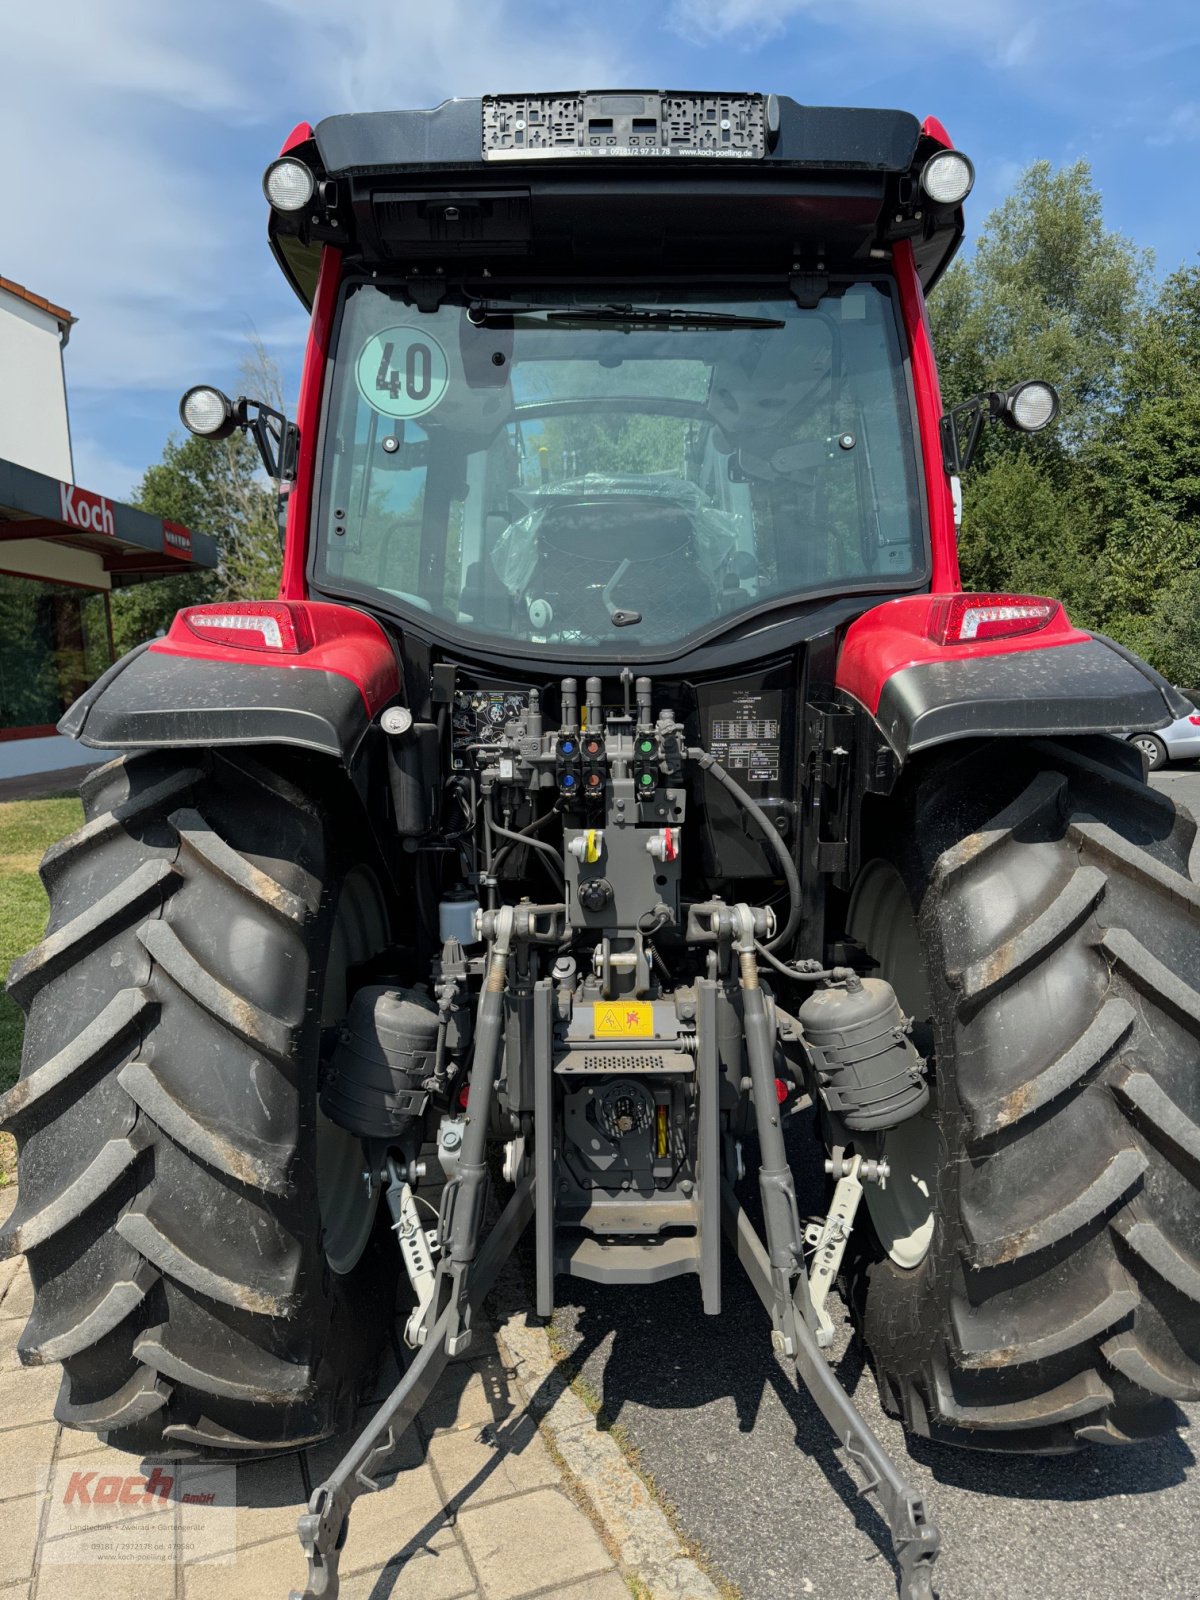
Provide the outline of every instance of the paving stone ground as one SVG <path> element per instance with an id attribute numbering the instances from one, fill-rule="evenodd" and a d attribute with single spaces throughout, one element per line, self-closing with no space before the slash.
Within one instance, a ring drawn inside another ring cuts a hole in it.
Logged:
<path id="1" fill-rule="evenodd" d="M 552 1595 L 557 1600 L 629 1600 L 630 1589 L 591 1519 L 576 1503 L 580 1487 L 567 1483 L 488 1333 L 470 1359 L 453 1364 L 401 1453 L 384 1491 L 357 1500 L 341 1568 L 343 1600 L 517 1600 Z M 109 1548 L 99 1560 L 92 1533 L 54 1536 L 50 1502 L 40 1489 L 40 1476 L 54 1468 L 56 1494 L 77 1470 L 91 1489 L 104 1478 L 145 1476 L 142 1460 L 111 1450 L 89 1435 L 61 1429 L 52 1419 L 60 1368 L 22 1369 L 14 1347 L 31 1305 L 32 1287 L 22 1260 L 0 1262 L 0 1600 L 282 1600 L 304 1580 L 305 1566 L 294 1530 L 308 1494 L 341 1455 L 342 1440 L 294 1456 L 236 1467 L 236 1515 L 222 1509 L 176 1508 L 169 1530 L 158 1507 L 134 1506 L 104 1531 Z M 390 1356 L 375 1385 L 379 1395 L 392 1386 L 398 1369 Z M 16 1192 L 0 1190 L 0 1222 L 10 1212 Z"/>

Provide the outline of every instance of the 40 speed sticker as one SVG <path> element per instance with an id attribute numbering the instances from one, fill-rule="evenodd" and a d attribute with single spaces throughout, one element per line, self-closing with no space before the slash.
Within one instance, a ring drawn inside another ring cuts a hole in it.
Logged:
<path id="1" fill-rule="evenodd" d="M 437 339 L 424 330 L 407 325 L 399 325 L 378 331 L 365 344 L 358 359 L 356 370 L 357 385 L 363 397 L 372 408 L 391 417 L 409 419 L 420 416 L 436 407 L 444 397 L 449 384 L 449 368 L 445 351 Z"/>

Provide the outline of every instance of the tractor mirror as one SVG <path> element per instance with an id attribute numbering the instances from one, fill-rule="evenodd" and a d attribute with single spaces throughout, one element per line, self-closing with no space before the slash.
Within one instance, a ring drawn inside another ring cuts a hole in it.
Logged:
<path id="1" fill-rule="evenodd" d="M 291 481 L 295 477 L 300 431 L 283 414 L 263 402 L 243 397 L 233 401 L 221 391 L 211 386 L 199 385 L 187 390 L 180 403 L 179 414 L 184 426 L 196 436 L 215 441 L 230 437 L 237 428 L 249 433 L 254 441 L 265 469 L 270 477 L 278 482 Z"/>
<path id="2" fill-rule="evenodd" d="M 1006 391 L 989 391 L 974 396 L 947 411 L 939 423 L 944 466 L 948 475 L 957 476 L 968 469 L 974 456 L 984 423 L 997 421 L 1016 431 L 1031 433 L 1042 431 L 1054 421 L 1060 409 L 1059 398 L 1054 386 L 1041 380 L 1023 380 Z"/>

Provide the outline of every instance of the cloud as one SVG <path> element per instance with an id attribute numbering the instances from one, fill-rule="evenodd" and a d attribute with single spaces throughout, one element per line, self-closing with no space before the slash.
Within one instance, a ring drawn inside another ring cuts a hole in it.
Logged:
<path id="1" fill-rule="evenodd" d="M 226 109 L 243 95 L 235 77 L 214 54 L 212 25 L 197 30 L 182 10 L 148 5 L 142 0 L 106 0 L 102 6 L 91 0 L 55 0 L 38 6 L 12 6 L 4 8 L 0 31 L 12 76 L 9 93 L 28 83 L 43 102 L 61 109 L 82 90 L 97 89 L 107 96 L 147 95 L 171 105 L 203 110 Z"/>
<path id="2" fill-rule="evenodd" d="M 115 0 L 101 8 L 85 0 L 55 0 L 41 7 L 5 7 L 0 14 L 0 140 L 4 148 L 7 213 L 20 224 L 8 235 L 4 271 L 73 311 L 81 319 L 67 359 L 72 382 L 87 389 L 131 389 L 178 383 L 179 373 L 193 367 L 202 347 L 202 320 L 223 302 L 230 228 L 216 175 L 207 174 L 187 132 L 244 108 L 249 91 L 225 65 L 227 36 L 218 28 L 199 36 L 178 20 L 182 13 L 136 0 Z"/>
<path id="3" fill-rule="evenodd" d="M 868 29 L 934 44 L 940 42 L 972 46 L 1003 67 L 1026 62 L 1033 54 L 1040 35 L 1035 20 L 1018 16 L 1018 6 L 997 0 L 972 0 L 970 5 L 949 8 L 940 0 L 909 0 L 902 6 L 894 0 L 843 0 L 835 13 L 817 0 L 673 0 L 668 15 L 670 27 L 683 38 L 698 44 L 731 39 L 750 50 L 786 32 L 797 17 L 806 17 L 816 26 L 850 31 Z"/>
<path id="4" fill-rule="evenodd" d="M 335 111 L 433 104 L 448 96 L 502 86 L 617 81 L 626 67 L 586 18 L 531 27 L 530 0 L 441 1 L 435 6 L 360 4 L 358 0 L 214 0 L 199 9 L 154 0 L 44 0 L 41 6 L 0 5 L 0 144 L 5 150 L 6 215 L 20 222 L 9 234 L 0 270 L 68 308 L 80 318 L 67 358 L 72 387 L 87 392 L 175 391 L 205 372 L 218 379 L 235 373 L 249 322 L 287 333 L 267 345 L 286 361 L 303 331 L 302 316 L 267 255 L 258 175 L 294 121 Z"/>
<path id="5" fill-rule="evenodd" d="M 73 437 L 72 447 L 75 481 L 83 487 L 119 501 L 128 501 L 133 490 L 143 477 L 143 469 L 118 459 L 92 436 L 76 432 Z"/>
<path id="6" fill-rule="evenodd" d="M 355 0 L 263 0 L 268 7 L 284 15 L 296 33 L 293 60 L 326 110 L 366 110 L 435 104 L 447 97 L 520 90 L 590 88 L 624 81 L 632 64 L 611 44 L 611 33 L 560 7 L 538 11 L 537 5 L 513 0 L 489 0 L 485 5 L 466 0 L 440 0 L 434 5 L 364 5 Z"/>
<path id="7" fill-rule="evenodd" d="M 1164 147 L 1176 144 L 1200 141 L 1200 101 L 1190 101 L 1178 105 L 1169 113 L 1159 128 L 1147 137 L 1147 143 L 1156 147 Z"/>

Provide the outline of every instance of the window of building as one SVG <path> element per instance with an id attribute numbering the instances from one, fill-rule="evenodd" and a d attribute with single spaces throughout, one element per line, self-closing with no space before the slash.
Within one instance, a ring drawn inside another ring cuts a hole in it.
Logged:
<path id="1" fill-rule="evenodd" d="M 49 731 L 75 699 L 113 662 L 106 593 L 28 578 L 0 574 L 0 737 L 36 729 Z"/>

